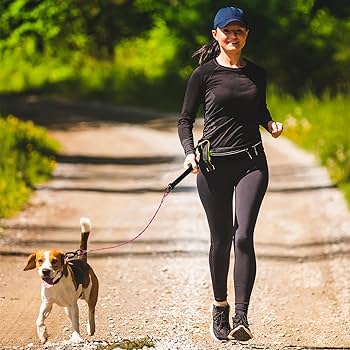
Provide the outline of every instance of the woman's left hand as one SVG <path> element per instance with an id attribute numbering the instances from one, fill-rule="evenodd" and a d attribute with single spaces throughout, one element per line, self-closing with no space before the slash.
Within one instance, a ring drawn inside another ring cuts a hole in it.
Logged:
<path id="1" fill-rule="evenodd" d="M 273 121 L 269 121 L 267 125 L 268 130 L 273 137 L 275 138 L 279 137 L 282 133 L 283 129 L 283 124 L 279 122 Z"/>

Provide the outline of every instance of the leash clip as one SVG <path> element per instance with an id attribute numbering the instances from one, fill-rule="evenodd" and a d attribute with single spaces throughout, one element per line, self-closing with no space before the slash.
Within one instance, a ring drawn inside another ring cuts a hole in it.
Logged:
<path id="1" fill-rule="evenodd" d="M 65 257 L 68 261 L 73 259 L 78 258 L 83 255 L 86 255 L 86 251 L 81 249 L 79 249 L 75 251 L 67 252 L 65 253 Z"/>

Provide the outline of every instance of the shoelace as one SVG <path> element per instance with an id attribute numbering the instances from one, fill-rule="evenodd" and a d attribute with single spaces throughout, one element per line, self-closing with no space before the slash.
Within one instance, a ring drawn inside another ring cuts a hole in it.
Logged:
<path id="1" fill-rule="evenodd" d="M 222 310 L 222 311 L 217 312 L 213 318 L 216 324 L 221 328 L 222 328 L 228 325 L 228 316 L 225 314 L 227 313 L 226 310 Z"/>
<path id="2" fill-rule="evenodd" d="M 238 313 L 240 314 L 236 314 L 233 320 L 234 326 L 235 327 L 241 325 L 242 325 L 248 328 L 249 326 L 246 315 L 242 313 Z"/>

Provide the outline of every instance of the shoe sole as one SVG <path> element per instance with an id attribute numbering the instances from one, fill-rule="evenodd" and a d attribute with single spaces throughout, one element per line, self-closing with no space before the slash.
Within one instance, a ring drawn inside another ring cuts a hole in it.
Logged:
<path id="1" fill-rule="evenodd" d="M 229 333 L 228 338 L 228 339 L 232 340 L 243 341 L 247 341 L 253 338 L 253 336 L 251 332 L 248 328 L 243 326 L 244 325 L 239 325 L 239 326 L 235 328 Z"/>

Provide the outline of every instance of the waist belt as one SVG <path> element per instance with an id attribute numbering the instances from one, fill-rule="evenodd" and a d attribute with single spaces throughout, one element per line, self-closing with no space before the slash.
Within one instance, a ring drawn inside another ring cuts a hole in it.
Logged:
<path id="1" fill-rule="evenodd" d="M 258 152 L 257 147 L 259 147 L 261 145 L 262 148 L 262 141 L 259 141 L 259 142 L 255 144 L 244 149 L 236 150 L 231 150 L 227 148 L 216 149 L 211 151 L 211 155 L 214 156 L 223 156 L 234 155 L 245 152 L 247 153 L 250 159 L 253 159 L 253 157 L 251 153 L 250 154 L 251 149 L 253 151 L 255 156 L 258 156 Z"/>
<path id="2" fill-rule="evenodd" d="M 243 153 L 247 153 L 250 159 L 253 159 L 254 157 L 259 155 L 258 149 L 263 150 L 262 140 L 255 144 L 246 148 L 238 150 L 234 150 L 227 148 L 211 149 L 210 140 L 200 140 L 196 148 L 198 149 L 202 159 L 206 166 L 206 170 L 209 172 L 216 169 L 212 163 L 212 156 L 219 157 L 224 156 L 237 155 Z"/>

